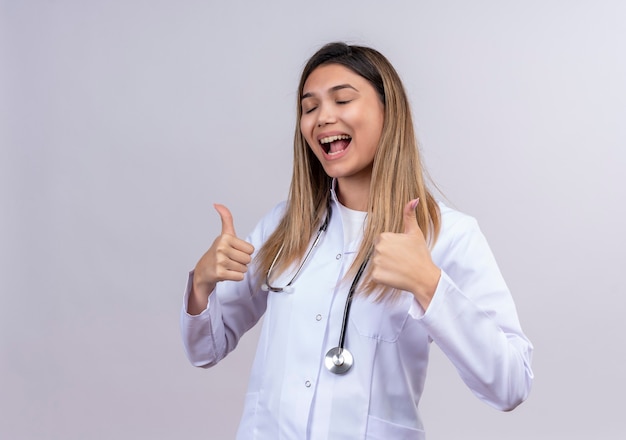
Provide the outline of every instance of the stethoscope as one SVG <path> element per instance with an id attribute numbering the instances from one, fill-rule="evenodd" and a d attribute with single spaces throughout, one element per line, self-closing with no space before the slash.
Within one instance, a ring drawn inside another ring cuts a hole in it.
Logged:
<path id="1" fill-rule="evenodd" d="M 353 296 L 357 285 L 366 267 L 369 257 L 359 267 L 350 287 L 344 308 L 343 318 L 338 345 L 327 352 L 324 359 L 324 366 L 331 372 L 337 374 L 344 374 L 353 366 L 354 359 L 350 351 L 345 348 L 345 338 Z M 276 287 L 271 285 L 269 281 L 275 264 L 281 254 L 283 247 L 281 247 L 270 266 L 266 275 L 265 282 L 262 286 L 262 290 L 274 292 L 293 292 L 292 284 L 295 280 L 312 253 L 313 250 L 319 243 L 322 233 L 326 231 L 329 223 L 332 211 L 329 203 L 327 207 L 327 213 L 324 221 L 320 227 L 312 244 L 305 255 L 295 273 L 288 283 L 283 287 Z"/>

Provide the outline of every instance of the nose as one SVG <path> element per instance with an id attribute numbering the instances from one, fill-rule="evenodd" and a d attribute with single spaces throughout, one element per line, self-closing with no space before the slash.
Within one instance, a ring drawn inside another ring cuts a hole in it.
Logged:
<path id="1" fill-rule="evenodd" d="M 326 105 L 321 105 L 318 113 L 318 117 L 317 126 L 320 127 L 336 122 L 336 116 L 333 110 L 332 106 Z"/>

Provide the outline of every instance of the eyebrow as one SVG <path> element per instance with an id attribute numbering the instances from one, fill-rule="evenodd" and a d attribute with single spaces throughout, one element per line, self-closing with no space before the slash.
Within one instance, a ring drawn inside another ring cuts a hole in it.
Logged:
<path id="1" fill-rule="evenodd" d="M 358 92 L 358 89 L 357 89 L 353 86 L 349 84 L 342 84 L 331 87 L 328 92 L 335 92 L 339 90 L 345 89 L 347 88 L 352 89 Z M 303 100 L 307 98 L 313 97 L 315 95 L 312 93 L 306 93 L 301 96 L 301 100 Z"/>

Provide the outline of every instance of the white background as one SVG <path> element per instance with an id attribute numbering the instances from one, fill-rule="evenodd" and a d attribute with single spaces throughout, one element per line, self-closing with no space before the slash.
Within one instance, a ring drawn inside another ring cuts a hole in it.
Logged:
<path id="1" fill-rule="evenodd" d="M 425 162 L 451 205 L 478 218 L 514 295 L 523 326 L 535 346 L 535 385 L 529 400 L 512 413 L 498 413 L 471 395 L 436 346 L 421 407 L 429 439 L 623 439 L 625 331 L 624 308 L 626 166 L 626 4 L 620 0 L 436 1 L 332 1 L 0 0 L 0 439 L 231 439 L 237 427 L 258 329 L 253 330 L 230 357 L 211 370 L 193 369 L 185 359 L 178 331 L 178 316 L 186 275 L 220 230 L 212 202 L 225 203 L 232 209 L 239 234 L 245 235 L 268 209 L 286 196 L 289 184 L 297 82 L 304 63 L 320 45 L 337 39 L 372 46 L 384 53 L 397 68 L 409 93 Z"/>

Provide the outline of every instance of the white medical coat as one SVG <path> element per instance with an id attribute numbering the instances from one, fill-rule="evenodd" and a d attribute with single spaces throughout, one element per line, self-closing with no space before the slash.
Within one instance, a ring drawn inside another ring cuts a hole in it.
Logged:
<path id="1" fill-rule="evenodd" d="M 532 346 L 521 330 L 514 303 L 488 245 L 475 220 L 441 204 L 441 232 L 432 252 L 433 261 L 442 269 L 442 275 L 426 314 L 411 293 L 403 292 L 397 300 L 378 303 L 357 294 L 352 305 L 345 344 L 354 356 L 354 366 L 344 375 L 331 374 L 323 365 L 324 354 L 338 343 L 345 303 L 351 279 L 342 281 L 356 254 L 360 239 L 345 246 L 340 211 L 333 191 L 333 215 L 320 243 L 294 283 L 292 294 L 260 291 L 255 266 L 251 266 L 242 282 L 221 282 L 211 295 L 207 309 L 196 317 L 185 311 L 193 274 L 190 275 L 181 316 L 182 337 L 188 358 L 194 366 L 211 367 L 235 348 L 240 337 L 265 314 L 237 438 L 244 440 L 341 439 L 424 440 L 423 426 L 417 409 L 426 376 L 430 342 L 434 341 L 452 362 L 465 383 L 480 399 L 501 410 L 512 410 L 528 396 L 533 376 L 530 365 Z M 276 227 L 284 211 L 282 203 L 266 216 L 246 239 L 258 250 Z M 271 281 L 273 285 L 284 286 L 293 274 L 288 271 Z"/>

